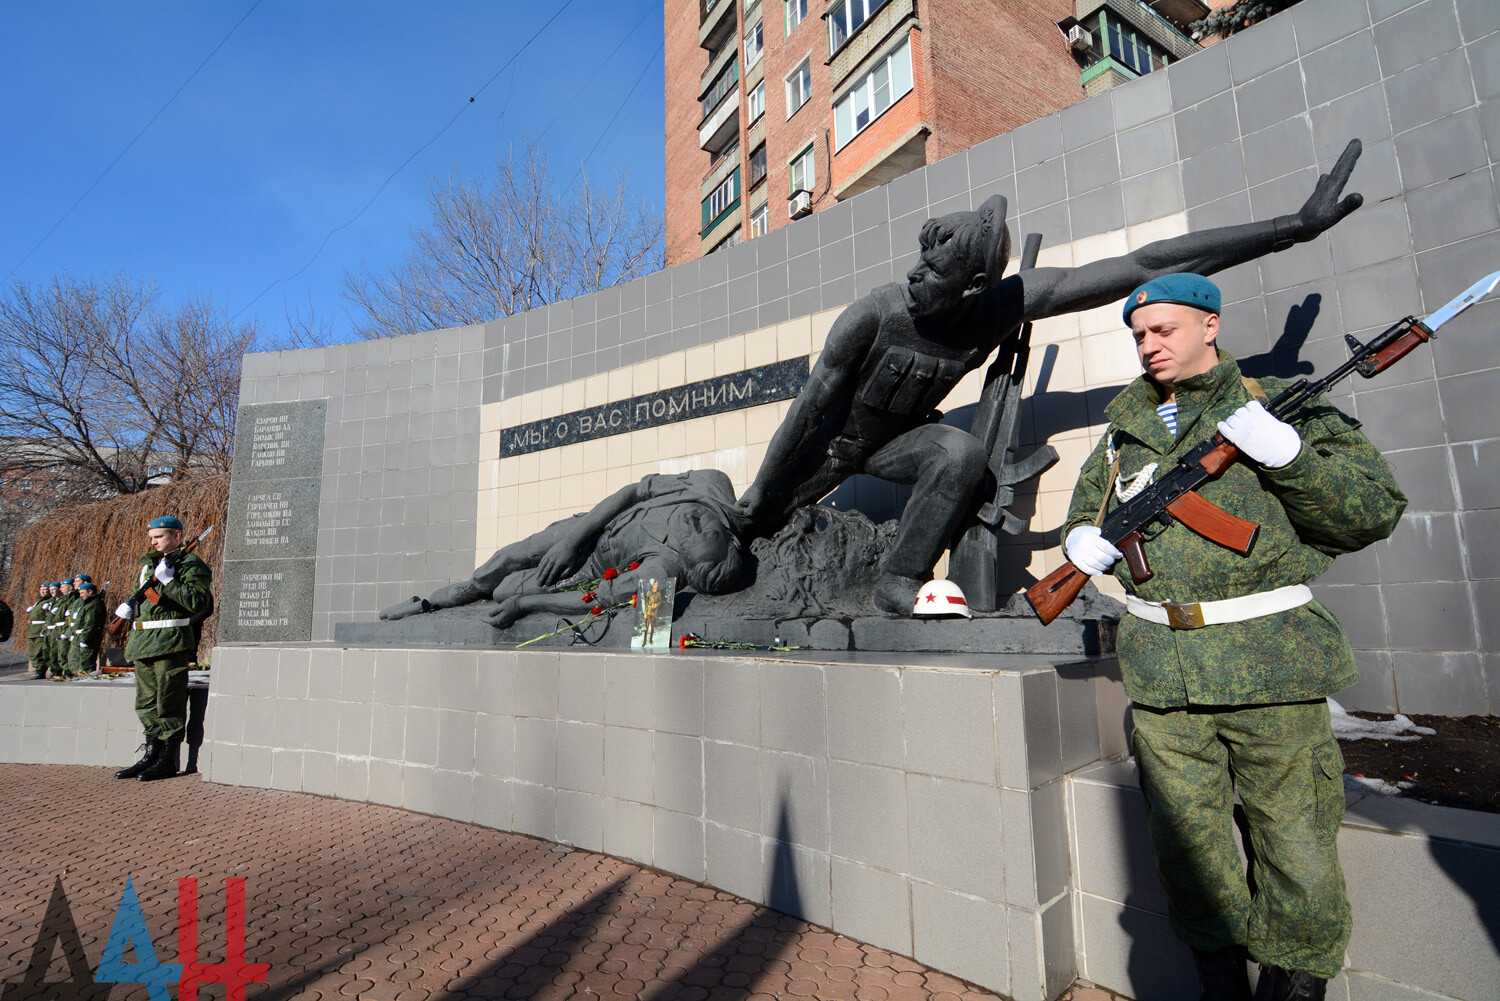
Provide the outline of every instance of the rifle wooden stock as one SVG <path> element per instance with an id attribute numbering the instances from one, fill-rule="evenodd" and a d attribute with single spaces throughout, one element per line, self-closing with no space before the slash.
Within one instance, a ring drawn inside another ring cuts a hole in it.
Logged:
<path id="1" fill-rule="evenodd" d="M 1213 450 L 1206 454 L 1200 462 L 1201 467 L 1210 474 L 1216 476 L 1235 461 L 1240 453 L 1238 447 L 1223 438 L 1221 434 L 1216 433 L 1213 439 L 1219 443 Z"/>
<path id="2" fill-rule="evenodd" d="M 1035 584 L 1025 592 L 1026 598 L 1044 625 L 1050 624 L 1079 594 L 1090 577 L 1069 561 L 1061 567 Z"/>
<path id="3" fill-rule="evenodd" d="M 1196 533 L 1222 546 L 1244 555 L 1249 553 L 1258 535 L 1259 526 L 1255 523 L 1240 519 L 1223 510 L 1204 498 L 1195 490 L 1190 490 L 1167 505 L 1167 511 Z"/>

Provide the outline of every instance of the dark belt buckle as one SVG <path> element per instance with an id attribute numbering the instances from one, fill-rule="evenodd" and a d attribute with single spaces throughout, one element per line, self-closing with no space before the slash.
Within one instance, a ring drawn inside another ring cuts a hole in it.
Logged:
<path id="1" fill-rule="evenodd" d="M 1178 630 L 1187 630 L 1201 628 L 1207 625 L 1203 613 L 1201 603 L 1191 603 L 1181 604 L 1163 603 L 1162 607 L 1166 610 L 1171 628 Z"/>

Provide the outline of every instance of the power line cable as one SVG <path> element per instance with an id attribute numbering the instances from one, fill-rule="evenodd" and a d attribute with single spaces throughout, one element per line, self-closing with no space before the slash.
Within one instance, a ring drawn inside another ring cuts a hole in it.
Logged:
<path id="1" fill-rule="evenodd" d="M 590 150 L 580 162 L 579 168 L 563 193 L 564 198 L 571 192 L 589 160 L 630 101 L 634 94 L 664 48 L 664 40 L 646 65 L 610 120 L 599 134 Z"/>
<path id="2" fill-rule="evenodd" d="M 575 0 L 568 0 L 496 71 L 484 82 L 433 136 L 423 143 L 387 176 L 361 208 L 345 221 L 329 230 L 304 264 L 294 272 L 271 282 L 232 316 L 230 320 L 235 320 L 276 286 L 300 276 L 317 258 L 334 235 L 356 222 L 378 198 L 388 184 L 408 165 L 449 130 L 487 88 L 565 11 Z"/>
<path id="3" fill-rule="evenodd" d="M 13 276 L 63 223 L 81 203 L 102 181 L 189 84 L 198 75 L 241 25 L 261 4 L 263 0 L 256 1 L 191 73 L 88 187 L 10 271 L 8 277 Z"/>
<path id="4" fill-rule="evenodd" d="M 604 59 L 596 63 L 594 70 L 570 99 L 559 109 L 558 113 L 536 137 L 536 142 L 540 143 L 541 140 L 550 129 L 559 122 L 566 112 L 578 99 L 609 62 L 653 11 L 648 9 L 630 30 Z"/>

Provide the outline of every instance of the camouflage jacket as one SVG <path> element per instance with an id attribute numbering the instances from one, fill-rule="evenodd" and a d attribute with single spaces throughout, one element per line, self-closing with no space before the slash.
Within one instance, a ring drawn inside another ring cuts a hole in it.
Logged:
<path id="1" fill-rule="evenodd" d="M 50 651 L 59 651 L 63 650 L 62 634 L 66 627 L 66 613 L 69 603 L 69 595 L 60 595 L 54 598 L 50 599 L 51 603 L 43 627 L 42 636 Z"/>
<path id="2" fill-rule="evenodd" d="M 1127 591 L 1149 601 L 1186 602 L 1226 599 L 1312 581 L 1329 567 L 1334 556 L 1356 550 L 1388 536 L 1396 526 L 1407 502 L 1384 458 L 1360 431 L 1358 423 L 1319 397 L 1291 419 L 1303 438 L 1303 449 L 1289 465 L 1269 471 L 1244 458 L 1198 489 L 1201 495 L 1232 514 L 1260 525 L 1259 537 L 1247 557 L 1201 537 L 1178 521 L 1165 528 L 1155 522 L 1141 534 L 1154 577 L 1136 585 L 1123 559 L 1113 569 Z M 1287 702 L 1331 695 L 1357 680 L 1357 672 L 1348 640 L 1333 615 L 1315 601 L 1286 612 L 1192 630 L 1177 630 L 1127 614 L 1119 629 L 1118 649 L 1127 692 L 1135 702 L 1163 709 L 1190 704 L 1235 705 Z M 1110 441 L 1119 454 L 1119 474 L 1125 481 L 1151 462 L 1165 470 L 1192 446 L 1216 432 L 1216 424 L 1250 399 L 1234 359 L 1220 350 L 1218 364 L 1207 373 L 1176 383 L 1178 411 L 1176 439 L 1155 411 L 1162 398 L 1153 384 L 1140 376 L 1105 408 L 1111 423 L 1081 471 L 1062 533 L 1094 521 L 1107 488 Z M 1272 398 L 1288 383 L 1265 378 L 1261 388 Z M 1109 487 L 1111 509 L 1119 503 L 1118 492 Z"/>
<path id="3" fill-rule="evenodd" d="M 191 657 L 196 657 L 198 628 L 184 622 L 196 614 L 207 611 L 212 607 L 211 572 L 207 564 L 194 553 L 184 553 L 178 561 L 173 582 L 165 585 L 154 581 L 153 586 L 162 598 L 160 603 L 142 599 L 127 642 L 126 657 L 132 661 L 165 657 L 186 652 Z M 152 580 L 155 568 L 162 558 L 162 554 L 153 550 L 141 558 L 137 581 L 137 588 Z M 162 620 L 180 620 L 183 624 L 160 628 L 140 628 L 143 624 Z"/>
<path id="4" fill-rule="evenodd" d="M 27 609 L 28 619 L 28 626 L 26 634 L 28 640 L 35 640 L 43 634 L 47 616 L 50 609 L 50 598 L 41 598 Z"/>
<path id="5" fill-rule="evenodd" d="M 92 670 L 97 660 L 106 622 L 106 612 L 103 599 L 96 596 L 80 600 L 76 605 L 73 617 L 74 621 L 73 638 L 70 655 L 71 667 L 79 672 Z"/>

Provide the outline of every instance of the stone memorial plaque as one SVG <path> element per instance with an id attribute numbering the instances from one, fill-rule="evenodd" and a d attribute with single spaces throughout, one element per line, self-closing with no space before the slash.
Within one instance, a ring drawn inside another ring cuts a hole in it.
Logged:
<path id="1" fill-rule="evenodd" d="M 310 641 L 312 628 L 312 609 L 326 407 L 324 400 L 242 406 L 238 411 L 233 461 L 219 626 L 220 642 L 239 643 Z"/>
<path id="2" fill-rule="evenodd" d="M 238 409 L 234 452 L 231 470 L 232 482 L 269 479 L 315 477 L 321 476 L 323 446 L 327 404 L 325 399 L 243 406 Z"/>
<path id="3" fill-rule="evenodd" d="M 298 642 L 310 640 L 315 559 L 300 559 L 257 561 L 226 561 L 218 617 L 219 642 L 226 643 Z"/>
<path id="4" fill-rule="evenodd" d="M 232 478 L 228 508 L 234 532 L 226 538 L 225 560 L 253 560 L 312 557 L 316 555 L 318 516 L 321 482 L 319 478 L 277 480 L 253 480 L 242 482 Z"/>
<path id="5" fill-rule="evenodd" d="M 507 428 L 501 431 L 501 459 L 566 445 L 794 398 L 806 384 L 811 369 L 808 355 L 710 379 Z"/>

